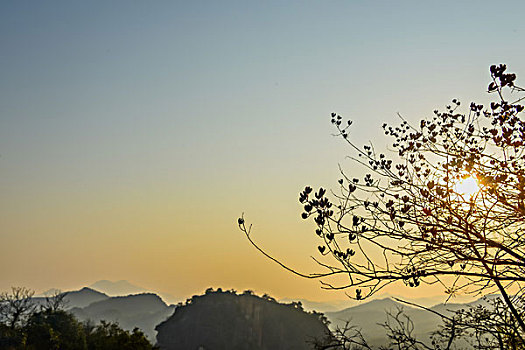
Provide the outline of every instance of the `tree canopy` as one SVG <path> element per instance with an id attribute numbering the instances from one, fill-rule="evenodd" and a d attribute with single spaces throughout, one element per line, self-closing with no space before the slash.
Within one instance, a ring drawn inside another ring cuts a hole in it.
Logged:
<path id="1" fill-rule="evenodd" d="M 437 111 L 415 125 L 402 118 L 398 125 L 383 124 L 384 134 L 391 138 L 391 151 L 381 152 L 372 144 L 361 146 L 354 143 L 350 135 L 351 121 L 346 121 L 337 113 L 331 113 L 331 122 L 352 152 L 350 157 L 367 172 L 361 177 L 342 170 L 337 190 L 314 189 L 308 186 L 298 196 L 303 208 L 302 219 L 312 219 L 319 241 L 318 252 L 323 256 L 331 257 L 330 263 L 313 258 L 326 270 L 318 273 L 302 274 L 279 262 L 288 269 L 307 278 L 321 278 L 324 288 L 354 289 L 353 298 L 363 299 L 372 295 L 387 285 L 398 281 L 413 289 L 423 283 L 442 285 L 446 293 L 500 293 L 521 331 L 525 333 L 525 323 L 514 305 L 522 298 L 525 279 L 525 242 L 523 238 L 525 211 L 525 122 L 521 117 L 524 109 L 519 94 L 525 91 L 515 84 L 516 75 L 507 73 L 504 64 L 490 66 L 491 81 L 487 89 L 495 98 L 488 106 L 471 102 L 465 109 L 456 98 L 442 111 Z M 250 236 L 251 227 L 241 217 L 237 223 L 252 243 L 267 256 L 276 260 L 257 246 Z M 340 275 L 345 276 L 345 284 L 334 284 L 325 278 Z"/>

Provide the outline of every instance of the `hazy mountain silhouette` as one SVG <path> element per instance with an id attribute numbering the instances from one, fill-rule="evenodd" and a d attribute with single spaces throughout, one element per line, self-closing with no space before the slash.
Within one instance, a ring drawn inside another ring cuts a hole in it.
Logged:
<path id="1" fill-rule="evenodd" d="M 71 308 L 77 307 L 80 308 L 85 307 L 93 303 L 108 299 L 109 297 L 105 294 L 87 287 L 80 289 L 82 290 L 66 292 L 66 295 L 64 299 L 66 303 L 66 307 Z"/>
<path id="2" fill-rule="evenodd" d="M 156 325 L 165 320 L 173 313 L 175 306 L 173 305 L 168 306 L 158 295 L 151 293 L 145 293 L 123 296 L 111 297 L 103 293 L 87 287 L 85 287 L 77 291 L 71 291 L 65 292 L 64 303 L 65 309 L 71 312 L 81 321 L 90 321 L 96 324 L 103 320 L 113 322 L 117 322 L 124 330 L 132 330 L 136 327 L 140 328 L 153 343 L 155 342 L 156 332 L 154 329 Z M 36 304 L 43 305 L 46 301 L 45 297 L 33 297 Z M 50 294 L 58 291 L 54 290 L 49 290 Z M 127 284 L 119 284 L 124 287 Z"/>
<path id="3" fill-rule="evenodd" d="M 165 301 L 169 303 L 175 303 L 179 301 L 179 299 L 170 294 L 146 289 L 140 286 L 135 285 L 126 280 L 113 281 L 105 280 L 101 280 L 92 284 L 90 287 L 94 289 L 102 292 L 110 296 L 125 296 L 134 294 L 147 293 L 154 293 L 158 295 Z"/>
<path id="4" fill-rule="evenodd" d="M 105 280 L 101 280 L 92 284 L 90 287 L 94 289 L 102 292 L 110 296 L 124 296 L 132 294 L 136 294 L 148 292 L 146 289 L 132 284 L 125 280 L 113 281 Z"/>
<path id="5" fill-rule="evenodd" d="M 95 302 L 105 300 L 110 297 L 105 294 L 87 287 L 85 287 L 77 291 L 70 291 L 62 293 L 66 295 L 63 300 L 65 309 L 82 308 L 87 306 Z M 34 302 L 38 304 L 44 304 L 46 299 L 45 296 L 39 297 L 33 297 Z M 44 293 L 46 295 L 52 295 L 58 292 L 58 290 L 51 290 Z"/>
<path id="6" fill-rule="evenodd" d="M 387 319 L 386 312 L 389 311 L 395 313 L 398 308 L 402 308 L 404 312 L 414 323 L 414 334 L 419 338 L 426 340 L 429 332 L 436 330 L 441 321 L 440 317 L 427 311 L 400 303 L 389 298 L 378 299 L 342 310 L 337 312 L 327 312 L 326 315 L 331 322 L 331 329 L 338 326 L 342 327 L 347 320 L 351 320 L 351 324 L 359 326 L 365 338 L 372 346 L 377 347 L 380 345 L 384 345 L 387 341 L 385 330 L 379 323 L 384 323 Z"/>
<path id="7" fill-rule="evenodd" d="M 289 303 L 295 301 L 300 301 L 303 307 L 306 311 L 310 311 L 329 312 L 334 312 L 342 310 L 354 305 L 355 301 L 349 299 L 339 300 L 334 300 L 325 302 L 317 301 L 313 301 L 305 299 L 292 299 L 286 298 L 284 299 L 280 299 L 279 302 L 284 303 Z"/>
<path id="8" fill-rule="evenodd" d="M 360 303 L 352 299 L 344 299 L 325 301 L 313 301 L 306 299 L 290 299 L 286 298 L 284 299 L 280 299 L 279 302 L 288 303 L 292 301 L 301 301 L 304 309 L 308 311 L 313 311 L 313 310 L 325 313 L 330 312 L 336 312 L 344 310 L 348 308 L 356 306 Z M 427 297 L 410 298 L 409 301 L 421 306 L 430 307 L 440 304 L 445 300 L 445 296 L 431 296 Z M 459 296 L 454 299 L 455 303 L 459 305 L 463 305 L 475 301 L 474 297 L 468 296 Z M 399 298 L 404 300 L 404 296 L 400 296 L 385 294 L 387 295 L 377 296 L 381 299 L 389 298 L 392 299 Z M 445 305 L 453 305 L 451 303 Z"/>
<path id="9" fill-rule="evenodd" d="M 398 308 L 402 308 L 405 314 L 410 318 L 414 325 L 414 334 L 416 338 L 425 341 L 429 341 L 431 333 L 436 330 L 441 323 L 441 319 L 438 315 L 423 309 L 407 305 L 388 298 L 374 300 L 336 312 L 328 312 L 324 314 L 331 322 L 330 328 L 334 329 L 335 327 L 344 325 L 346 320 L 351 320 L 351 324 L 356 325 L 361 328 L 363 334 L 372 346 L 377 347 L 380 345 L 385 345 L 388 340 L 384 328 L 378 324 L 383 323 L 387 320 L 386 312 L 389 311 L 395 314 Z M 441 303 L 428 308 L 445 315 L 449 315 L 461 309 L 466 309 L 470 306 L 482 304 L 488 305 L 486 301 L 481 299 L 468 303 Z M 488 298 L 494 298 L 498 297 L 496 294 Z"/>
<path id="10" fill-rule="evenodd" d="M 177 307 L 173 315 L 155 328 L 158 330 L 157 343 L 163 350 L 201 349 L 276 350 L 284 349 L 291 350 L 302 350 L 312 348 L 312 344 L 307 343 L 317 338 L 325 338 L 328 331 L 327 326 L 321 321 L 320 314 L 306 313 L 302 308 L 300 303 L 284 304 L 279 303 L 269 296 L 259 297 L 247 292 L 239 296 L 235 292 L 217 290 L 216 292 L 208 290 L 205 295 L 191 297 L 184 306 Z"/>
<path id="11" fill-rule="evenodd" d="M 97 323 L 103 320 L 117 322 L 123 329 L 130 330 L 136 327 L 140 328 L 153 343 L 157 337 L 161 349 L 176 349 L 197 348 L 202 345 L 206 349 L 280 349 L 286 345 L 286 349 L 305 349 L 305 340 L 311 340 L 315 337 L 322 337 L 327 328 L 321 321 L 321 315 L 317 313 L 308 313 L 302 310 L 325 310 L 336 307 L 333 302 L 294 302 L 287 304 L 279 303 L 269 296 L 258 297 L 249 292 L 238 296 L 235 292 L 209 289 L 204 296 L 195 296 L 187 300 L 186 306 L 180 303 L 177 308 L 173 305 L 168 305 L 155 293 L 146 293 L 114 297 L 88 287 L 75 291 L 64 292 L 66 308 L 82 321 Z M 394 312 L 401 307 L 414 324 L 414 333 L 419 340 L 428 341 L 431 332 L 436 330 L 441 321 L 440 317 L 425 310 L 400 303 L 389 298 L 368 301 L 339 311 L 324 313 L 331 322 L 330 328 L 344 325 L 347 320 L 361 328 L 364 336 L 374 348 L 386 344 L 387 340 L 384 328 L 379 325 L 387 320 L 386 311 Z M 469 303 L 450 303 L 433 305 L 431 309 L 443 314 L 450 313 L 473 305 L 486 304 L 486 300 L 480 299 Z M 108 282 L 106 287 L 116 283 L 120 289 L 115 288 L 111 291 L 127 292 L 136 287 L 126 281 Z M 42 305 L 45 301 L 45 297 L 34 297 L 35 302 Z M 156 326 L 160 334 L 156 336 Z M 96 283 L 104 287 L 104 283 Z M 494 295 L 488 298 L 499 297 Z"/>
<path id="12" fill-rule="evenodd" d="M 141 294 L 117 297 L 112 297 L 92 303 L 86 307 L 80 308 L 74 308 L 70 310 L 79 320 L 84 321 L 88 320 L 97 323 L 103 320 L 117 322 L 123 328 L 127 330 L 131 330 L 136 327 L 140 328 L 148 337 L 154 343 L 156 333 L 154 329 L 156 325 L 165 320 L 173 313 L 175 306 L 168 306 L 158 295 L 151 293 Z"/>

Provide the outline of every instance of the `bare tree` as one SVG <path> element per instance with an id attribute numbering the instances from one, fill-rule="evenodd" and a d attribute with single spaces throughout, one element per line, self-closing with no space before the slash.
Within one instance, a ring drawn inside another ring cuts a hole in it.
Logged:
<path id="1" fill-rule="evenodd" d="M 44 311 L 54 312 L 56 311 L 65 309 L 69 301 L 65 299 L 67 294 L 55 289 L 51 292 L 45 296 L 45 302 L 41 306 L 41 310 Z"/>
<path id="2" fill-rule="evenodd" d="M 483 303 L 473 305 L 457 311 L 450 317 L 442 317 L 444 322 L 434 334 L 433 338 L 438 341 L 448 337 L 453 333 L 456 339 L 461 339 L 472 348 L 488 350 L 502 349 L 522 349 L 525 345 L 519 325 L 515 322 L 514 317 L 504 300 L 499 297 L 483 297 Z M 513 302 L 515 307 L 522 316 L 525 312 L 525 305 L 523 300 L 518 300 L 515 296 Z"/>
<path id="3" fill-rule="evenodd" d="M 379 347 L 379 349 L 386 350 L 394 349 L 405 350 L 427 350 L 450 349 L 459 331 L 455 328 L 442 327 L 439 337 L 434 336 L 430 344 L 428 344 L 415 337 L 414 330 L 414 325 L 410 317 L 406 315 L 402 307 L 398 307 L 395 311 L 386 311 L 386 320 L 382 323 L 378 323 L 385 331 L 385 337 L 389 341 L 385 344 Z M 344 350 L 361 349 L 373 349 L 374 347 L 370 345 L 358 326 L 348 319 L 342 327 L 337 327 L 330 336 L 315 343 L 315 349 L 319 350 L 324 349 Z M 432 310 L 426 309 L 437 314 L 444 319 L 453 320 L 453 319 Z"/>
<path id="4" fill-rule="evenodd" d="M 0 294 L 0 322 L 3 323 L 12 329 L 23 324 L 36 310 L 36 305 L 33 300 L 34 292 L 24 287 L 12 287 L 10 292 L 4 292 Z"/>
<path id="5" fill-rule="evenodd" d="M 515 85 L 516 75 L 506 73 L 506 65 L 490 66 L 491 81 L 487 91 L 497 97 L 488 107 L 472 102 L 464 112 L 455 98 L 442 112 L 435 110 L 432 116 L 412 125 L 401 117 L 401 123 L 396 126 L 383 125 L 384 134 L 392 138 L 391 152 L 379 152 L 372 144 L 361 146 L 355 144 L 348 135 L 352 121 L 346 121 L 339 115 L 332 113 L 331 121 L 352 152 L 351 158 L 366 170 L 364 177 L 341 172 L 337 190 L 329 193 L 323 188 L 317 190 L 307 187 L 300 193 L 299 200 L 304 207 L 303 218 L 313 220 L 320 243 L 318 248 L 320 255 L 331 257 L 330 263 L 314 258 L 325 271 L 303 275 L 279 261 L 284 267 L 304 277 L 321 278 L 324 288 L 339 289 L 353 288 L 355 300 L 369 297 L 387 285 L 399 281 L 410 287 L 418 287 L 421 283 L 442 285 L 446 293 L 451 295 L 460 291 L 479 294 L 500 293 L 512 319 L 518 325 L 520 334 L 525 334 L 525 323 L 514 302 L 513 296 L 522 297 L 525 278 L 525 242 L 524 238 L 525 198 L 525 121 L 520 117 L 524 107 L 519 103 L 524 97 L 511 97 L 525 90 Z M 250 235 L 250 227 L 241 216 L 238 222 L 240 228 L 254 246 L 272 259 L 277 260 L 259 248 Z M 325 278 L 344 275 L 345 281 L 339 285 Z M 466 182 L 471 184 L 470 191 L 461 187 Z"/>
<path id="6" fill-rule="evenodd" d="M 338 326 L 335 330 L 324 339 L 316 339 L 313 344 L 315 350 L 362 350 L 366 349 L 371 350 L 372 348 L 368 343 L 362 333 L 360 328 L 353 324 L 349 319 L 342 327 Z"/>

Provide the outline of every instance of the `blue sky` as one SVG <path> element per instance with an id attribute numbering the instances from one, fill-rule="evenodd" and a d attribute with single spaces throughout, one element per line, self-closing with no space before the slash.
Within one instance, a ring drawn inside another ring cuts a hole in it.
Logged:
<path id="1" fill-rule="evenodd" d="M 341 296 L 320 291 L 317 282 L 296 280 L 254 252 L 234 226 L 236 218 L 243 211 L 255 223 L 260 241 L 269 249 L 299 267 L 310 268 L 308 255 L 315 254 L 315 238 L 309 225 L 301 222 L 297 194 L 305 184 L 332 186 L 338 177 L 338 162 L 351 173 L 354 165 L 344 159 L 348 152 L 341 141 L 331 136 L 330 112 L 335 111 L 355 121 L 351 135 L 359 144 L 371 140 L 384 147 L 379 126 L 385 121 L 395 123 L 397 111 L 413 122 L 457 97 L 465 103 L 485 99 L 489 64 L 505 62 L 521 78 L 525 69 L 523 3 L 468 1 L 457 2 L 273 1 L 216 2 L 60 1 L 45 2 L 7 1 L 0 4 L 0 247 L 0 290 L 17 284 L 40 290 L 56 287 L 73 288 L 102 279 L 127 279 L 147 287 L 181 295 L 203 291 L 207 287 L 250 288 L 284 297 L 307 297 L 320 300 Z M 25 254 L 24 262 L 10 264 Z"/>

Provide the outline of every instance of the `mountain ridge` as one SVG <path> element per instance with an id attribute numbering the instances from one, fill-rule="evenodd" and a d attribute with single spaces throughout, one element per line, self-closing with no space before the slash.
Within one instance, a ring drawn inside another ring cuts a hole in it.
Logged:
<path id="1" fill-rule="evenodd" d="M 125 329 L 130 330 L 136 327 L 141 328 L 151 341 L 155 342 L 156 336 L 155 328 L 174 314 L 178 306 L 166 304 L 158 294 L 150 292 L 145 292 L 123 296 L 109 296 L 90 287 L 84 287 L 78 290 L 65 292 L 66 308 L 82 321 L 98 322 L 102 320 L 117 322 Z M 387 340 L 385 330 L 378 324 L 386 322 L 386 312 L 396 313 L 398 309 L 403 309 L 405 314 L 414 322 L 414 334 L 421 340 L 428 340 L 430 333 L 435 330 L 441 322 L 440 317 L 422 308 L 402 303 L 389 297 L 366 301 L 362 301 L 339 310 L 323 312 L 325 316 L 331 323 L 331 329 L 344 325 L 347 320 L 362 329 L 364 337 L 374 346 L 384 345 Z M 481 298 L 468 303 L 439 303 L 427 308 L 442 314 L 454 312 L 460 309 L 485 303 Z M 298 305 L 302 310 L 311 311 L 312 304 L 307 301 L 292 301 L 287 305 Z M 45 297 L 34 297 L 35 301 L 41 304 L 45 302 Z M 321 302 L 314 306 L 326 305 Z M 206 292 L 214 291 L 210 287 Z M 185 306 L 179 302 L 178 307 Z M 272 297 L 266 297 L 275 301 Z M 499 297 L 496 295 L 488 297 Z"/>
<path id="2" fill-rule="evenodd" d="M 176 308 L 172 316 L 157 326 L 157 345 L 164 350 L 205 349 L 270 350 L 301 350 L 313 347 L 312 341 L 328 338 L 329 332 L 322 314 L 305 312 L 299 302 L 283 304 L 266 295 L 261 297 L 248 292 L 240 294 L 230 291 L 224 291 L 220 290 L 214 291 L 207 290 L 204 295 L 194 296 L 183 305 Z"/>

